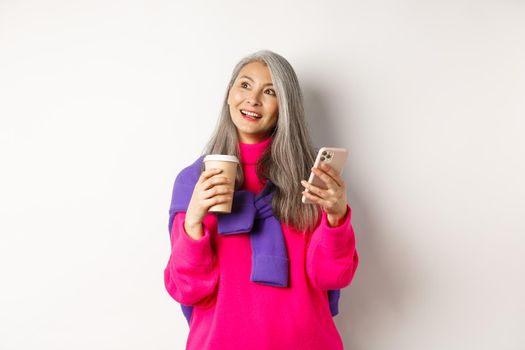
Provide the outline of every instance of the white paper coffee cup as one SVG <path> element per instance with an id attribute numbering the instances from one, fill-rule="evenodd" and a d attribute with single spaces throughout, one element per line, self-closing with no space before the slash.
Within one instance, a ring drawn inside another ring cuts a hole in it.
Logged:
<path id="1" fill-rule="evenodd" d="M 235 186 L 235 182 L 237 171 L 237 167 L 239 164 L 239 159 L 235 156 L 230 155 L 214 154 L 206 155 L 203 161 L 205 165 L 205 170 L 217 168 L 224 170 L 220 173 L 213 176 L 223 176 L 231 179 L 229 184 L 214 185 L 220 188 L 225 187 L 233 190 Z M 232 206 L 233 202 L 233 194 L 232 199 L 228 202 L 218 204 L 213 206 L 209 208 L 208 212 L 225 213 L 231 213 Z"/>

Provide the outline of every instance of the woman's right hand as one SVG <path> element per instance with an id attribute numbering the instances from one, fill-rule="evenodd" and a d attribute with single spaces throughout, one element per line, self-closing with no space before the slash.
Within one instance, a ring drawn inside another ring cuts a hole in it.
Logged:
<path id="1" fill-rule="evenodd" d="M 202 223 L 205 217 L 208 212 L 209 208 L 217 204 L 228 202 L 233 197 L 233 191 L 229 186 L 231 182 L 227 177 L 221 176 L 214 176 L 224 171 L 221 169 L 209 169 L 202 172 L 196 184 L 189 204 L 186 212 L 185 221 L 185 228 L 188 234 L 195 233 L 191 236 L 194 238 L 200 238 L 195 236 L 202 236 Z"/>

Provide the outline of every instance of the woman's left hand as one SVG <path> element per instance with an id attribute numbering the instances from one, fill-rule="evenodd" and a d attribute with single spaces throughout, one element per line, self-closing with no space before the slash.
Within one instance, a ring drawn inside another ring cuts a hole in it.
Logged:
<path id="1" fill-rule="evenodd" d="M 308 189 L 308 191 L 302 191 L 306 198 L 321 206 L 326 213 L 330 224 L 335 227 L 346 214 L 347 210 L 346 184 L 331 166 L 323 162 L 319 168 L 312 167 L 312 172 L 322 180 L 328 189 L 322 189 L 303 180 L 301 182 L 304 187 Z"/>

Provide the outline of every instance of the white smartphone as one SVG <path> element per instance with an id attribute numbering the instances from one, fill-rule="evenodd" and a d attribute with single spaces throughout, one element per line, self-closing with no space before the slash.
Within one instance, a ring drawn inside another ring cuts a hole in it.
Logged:
<path id="1" fill-rule="evenodd" d="M 348 151 L 344 148 L 322 147 L 319 151 L 315 160 L 314 167 L 319 167 L 322 162 L 329 164 L 341 177 L 348 155 Z M 309 183 L 314 185 L 323 189 L 327 188 L 323 180 L 316 175 L 312 171 L 308 180 Z M 307 204 L 312 204 L 314 203 L 303 195 L 302 199 L 302 203 Z M 310 192 L 306 188 L 305 191 Z"/>

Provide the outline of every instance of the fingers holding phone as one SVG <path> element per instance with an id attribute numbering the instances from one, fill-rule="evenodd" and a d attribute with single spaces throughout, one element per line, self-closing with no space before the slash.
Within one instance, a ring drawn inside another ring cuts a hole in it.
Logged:
<path id="1" fill-rule="evenodd" d="M 346 196 L 346 185 L 341 176 L 349 152 L 345 149 L 341 148 L 323 147 L 319 151 L 308 181 L 300 181 L 305 188 L 303 192 L 302 202 L 306 204 L 319 204 L 327 214 L 337 216 L 343 216 L 346 212 L 347 201 Z"/>

